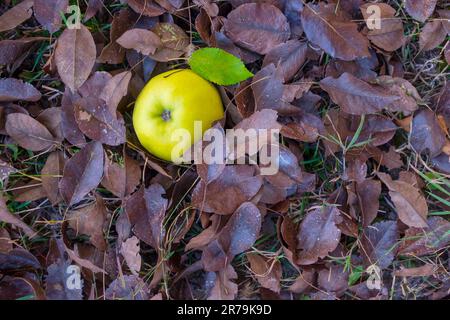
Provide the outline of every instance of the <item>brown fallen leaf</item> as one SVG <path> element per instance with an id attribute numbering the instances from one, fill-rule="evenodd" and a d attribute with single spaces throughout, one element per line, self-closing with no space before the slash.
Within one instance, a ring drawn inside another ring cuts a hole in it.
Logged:
<path id="1" fill-rule="evenodd" d="M 83 295 L 82 292 L 82 288 L 68 288 L 67 284 L 72 274 L 67 270 L 71 265 L 69 261 L 65 261 L 59 258 L 58 261 L 48 266 L 47 271 L 47 275 L 45 279 L 45 291 L 47 299 L 52 300 L 82 300 Z"/>
<path id="2" fill-rule="evenodd" d="M 390 190 L 389 194 L 397 210 L 397 214 L 402 222 L 411 227 L 427 227 L 428 206 L 425 197 L 420 193 L 419 189 L 405 182 L 399 180 L 393 181 L 391 177 L 387 174 L 379 172 L 377 175 L 381 180 Z"/>
<path id="3" fill-rule="evenodd" d="M 120 249 L 121 254 L 124 258 L 129 268 L 133 275 L 138 275 L 141 268 L 142 260 L 140 253 L 139 255 L 140 248 L 139 243 L 139 239 L 133 236 L 122 243 Z"/>
<path id="4" fill-rule="evenodd" d="M 419 22 L 424 22 L 431 16 L 434 11 L 435 7 L 437 3 L 437 0 L 423 0 L 419 1 L 413 0 L 405 0 L 405 8 L 407 13 L 416 20 L 421 21 Z"/>
<path id="5" fill-rule="evenodd" d="M 4 64 L 6 65 L 14 63 L 18 59 L 28 50 L 32 47 L 34 43 L 46 40 L 46 37 L 24 37 L 24 38 L 12 40 L 4 40 L 0 41 L 0 64 Z"/>
<path id="6" fill-rule="evenodd" d="M 251 248 L 258 238 L 261 227 L 262 219 L 260 211 L 252 202 L 246 202 L 241 205 L 231 217 L 226 224 L 219 235 L 218 238 L 221 244 L 231 261 L 233 257 Z"/>
<path id="7" fill-rule="evenodd" d="M 377 216 L 379 207 L 379 199 L 381 192 L 381 183 L 376 180 L 365 180 L 356 184 L 356 192 L 358 197 L 363 227 L 369 226 Z"/>
<path id="8" fill-rule="evenodd" d="M 34 0 L 33 8 L 35 17 L 42 26 L 52 34 L 57 31 L 61 28 L 61 23 L 62 19 L 61 17 L 61 13 L 66 13 L 66 10 L 69 4 L 69 0 Z"/>
<path id="9" fill-rule="evenodd" d="M 83 199 L 88 193 L 98 186 L 103 175 L 104 153 L 102 145 L 98 142 L 90 142 L 70 159 L 66 163 L 64 169 L 63 176 L 59 183 L 60 192 L 64 200 L 69 206 L 77 203 Z"/>
<path id="10" fill-rule="evenodd" d="M 260 54 L 266 54 L 275 46 L 288 40 L 290 35 L 290 28 L 286 18 L 279 9 L 272 5 L 264 3 L 248 3 L 240 6 L 229 13 L 224 24 L 225 33 L 233 42 L 242 47 Z"/>
<path id="11" fill-rule="evenodd" d="M 211 0 L 193 0 L 193 3 L 204 9 L 208 16 L 213 17 L 217 16 L 219 13 L 219 9 L 218 5 Z"/>
<path id="12" fill-rule="evenodd" d="M 153 1 L 149 2 L 148 0 L 126 0 L 125 2 L 137 13 L 141 15 L 150 16 L 148 17 L 153 17 L 161 15 L 165 12 L 165 9 L 163 8 Z"/>
<path id="13" fill-rule="evenodd" d="M 14 201 L 21 202 L 36 201 L 38 200 L 46 197 L 46 193 L 44 189 L 43 188 L 42 183 L 37 182 L 37 181 L 32 180 L 22 186 L 24 188 L 13 192 L 14 196 Z"/>
<path id="14" fill-rule="evenodd" d="M 132 18 L 132 11 L 123 9 L 113 15 L 113 19 L 111 24 L 110 35 L 110 42 L 103 49 L 98 59 L 99 63 L 118 64 L 122 63 L 125 57 L 126 49 L 120 46 L 116 41 L 123 33 L 133 26 L 134 22 L 135 22 Z"/>
<path id="15" fill-rule="evenodd" d="M 446 142 L 446 136 L 440 125 L 437 117 L 431 110 L 425 109 L 415 114 L 412 122 L 410 136 L 410 142 L 412 147 L 419 153 L 426 151 L 433 157 L 439 155 Z"/>
<path id="16" fill-rule="evenodd" d="M 237 275 L 233 267 L 229 263 L 225 268 L 216 273 L 214 277 L 214 285 L 209 294 L 208 300 L 233 300 L 237 294 L 238 290 L 238 286 L 231 280 L 237 279 Z"/>
<path id="17" fill-rule="evenodd" d="M 32 7 L 35 0 L 24 0 L 9 10 L 4 13 L 0 17 L 0 33 L 15 28 L 22 23 L 27 20 L 32 16 L 33 12 Z"/>
<path id="18" fill-rule="evenodd" d="M 106 290 L 105 295 L 106 300 L 148 300 L 150 294 L 150 290 L 148 286 L 142 279 L 135 275 L 124 275 L 126 276 L 121 276 L 113 281 Z"/>
<path id="19" fill-rule="evenodd" d="M 369 82 L 373 80 L 377 77 L 377 73 L 373 71 L 378 65 L 378 61 L 372 59 L 373 55 L 369 58 L 364 58 L 353 61 L 345 61 L 338 59 L 333 59 L 327 64 L 326 68 L 326 72 L 325 76 L 328 77 L 338 78 L 344 73 L 349 73 L 353 75 L 357 78 Z"/>
<path id="20" fill-rule="evenodd" d="M 400 277 L 421 277 L 430 276 L 434 274 L 437 269 L 438 268 L 434 265 L 430 264 L 426 264 L 424 265 L 419 267 L 411 268 L 403 268 L 403 266 L 400 270 L 396 270 L 394 273 L 395 276 Z"/>
<path id="21" fill-rule="evenodd" d="M 157 250 L 160 248 L 160 242 L 164 238 L 165 231 L 162 225 L 165 214 L 168 204 L 168 200 L 162 197 L 166 193 L 162 186 L 158 184 L 153 184 L 148 188 L 142 187 L 129 198 L 128 199 L 125 204 L 125 211 L 133 228 L 134 234 L 140 239 Z"/>
<path id="22" fill-rule="evenodd" d="M 13 242 L 10 237 L 9 232 L 5 229 L 7 228 L 4 228 L 0 229 L 0 253 L 5 254 L 6 254 L 12 250 L 13 250 Z"/>
<path id="23" fill-rule="evenodd" d="M 211 242 L 203 249 L 202 260 L 203 267 L 207 271 L 214 271 L 218 272 L 223 269 L 232 261 L 233 257 L 251 248 L 259 236 L 261 225 L 261 214 L 258 208 L 250 202 L 247 202 L 242 204 L 230 218 L 226 224 L 217 235 L 216 239 Z"/>
<path id="24" fill-rule="evenodd" d="M 318 46 L 333 57 L 346 61 L 350 61 L 356 59 L 370 56 L 368 49 L 369 42 L 362 34 L 358 32 L 358 27 L 356 23 L 347 18 L 344 12 L 343 12 L 333 4 L 326 4 L 322 2 L 317 5 L 306 4 L 301 14 L 302 25 L 305 33 L 309 41 Z"/>
<path id="25" fill-rule="evenodd" d="M 441 44 L 445 40 L 447 36 L 447 32 L 442 22 L 438 20 L 434 20 L 426 23 L 421 32 L 419 36 L 419 42 L 420 50 L 425 51 L 433 50 Z"/>
<path id="26" fill-rule="evenodd" d="M 160 38 L 156 34 L 149 30 L 135 28 L 127 31 L 120 36 L 116 41 L 119 44 L 123 47 L 129 49 L 133 49 L 140 53 L 144 55 L 154 54 L 157 49 L 162 45 Z"/>
<path id="27" fill-rule="evenodd" d="M 59 182 L 62 176 L 65 162 L 64 154 L 60 151 L 55 151 L 49 155 L 43 168 L 42 169 L 41 174 L 42 186 L 45 191 L 47 196 L 52 204 L 55 205 L 62 199 L 59 190 Z"/>
<path id="28" fill-rule="evenodd" d="M 82 98 L 75 101 L 74 108 L 74 116 L 80 130 L 88 137 L 94 140 L 108 145 L 115 146 L 122 144 L 126 141 L 126 135 L 125 123 L 122 115 L 118 113 L 112 114 L 103 99 L 91 97 L 93 98 Z"/>
<path id="29" fill-rule="evenodd" d="M 103 5 L 104 5 L 102 0 L 89 0 L 88 4 L 83 21 L 87 21 L 94 17 L 97 13 L 103 9 Z"/>
<path id="30" fill-rule="evenodd" d="M 36 300 L 44 300 L 46 299 L 44 291 L 37 280 L 26 277 L 14 277 L 6 275 L 0 280 L 0 300 L 17 300 L 22 299 L 25 297 Z"/>
<path id="31" fill-rule="evenodd" d="M 231 165 L 225 167 L 220 176 L 208 184 L 202 180 L 196 186 L 193 191 L 192 198 L 192 204 L 197 208 L 205 212 L 213 212 L 219 214 L 227 215 L 231 214 L 243 203 L 249 200 L 258 193 L 262 185 L 262 178 L 255 175 L 255 167 L 241 165 L 235 166 Z"/>
<path id="32" fill-rule="evenodd" d="M 337 79 L 329 77 L 320 81 L 321 88 L 327 92 L 335 103 L 341 107 L 344 112 L 355 115 L 370 114 L 376 113 L 383 110 L 411 112 L 418 108 L 417 102 L 418 96 L 417 91 L 405 80 L 386 76 L 378 78 L 377 85 L 373 85 L 360 80 L 348 73 L 344 73 Z"/>
<path id="33" fill-rule="evenodd" d="M 307 292 L 307 290 L 311 289 L 315 282 L 316 278 L 316 271 L 313 269 L 306 269 L 301 271 L 300 275 L 296 278 L 294 283 L 289 287 L 289 291 L 299 294 Z"/>
<path id="34" fill-rule="evenodd" d="M 0 272 L 5 272 L 19 270 L 26 270 L 30 271 L 34 270 L 38 270 L 42 268 L 40 263 L 35 256 L 26 250 L 21 248 L 16 248 L 6 253 L 0 253 Z"/>
<path id="35" fill-rule="evenodd" d="M 90 236 L 90 242 L 101 251 L 106 251 L 106 243 L 103 229 L 108 213 L 103 200 L 99 195 L 96 195 L 96 199 L 94 203 L 77 210 L 71 211 L 66 215 L 70 227 L 75 230 L 77 234 L 82 234 Z"/>
<path id="36" fill-rule="evenodd" d="M 435 252 L 447 246 L 450 242 L 450 222 L 441 217 L 430 217 L 427 221 L 427 227 L 423 228 L 411 228 L 407 229 L 397 252 L 401 255 L 406 255 L 421 256 Z"/>
<path id="37" fill-rule="evenodd" d="M 42 124 L 28 115 L 19 113 L 8 114 L 5 128 L 7 132 L 21 147 L 34 151 L 41 151 L 45 149 L 49 149 L 56 144 L 55 139 L 46 127 Z"/>
<path id="38" fill-rule="evenodd" d="M 50 107 L 41 112 L 36 118 L 36 120 L 44 125 L 50 132 L 54 138 L 60 144 L 64 139 L 61 126 L 62 119 L 61 116 L 62 112 L 61 108 L 57 107 Z"/>
<path id="39" fill-rule="evenodd" d="M 303 265 L 308 265 L 313 264 L 318 261 L 319 258 L 323 258 L 336 248 L 339 243 L 341 232 L 336 225 L 342 221 L 339 210 L 334 207 L 324 207 L 322 208 L 317 208 L 309 212 L 301 222 L 297 236 L 298 245 L 297 250 L 297 263 Z"/>
<path id="40" fill-rule="evenodd" d="M 12 224 L 13 225 L 23 230 L 26 235 L 30 238 L 36 237 L 37 233 L 36 231 L 35 231 L 20 219 L 10 212 L 9 211 L 7 207 L 6 202 L 3 196 L 4 195 L 0 195 L 0 220 L 6 223 Z"/>
<path id="41" fill-rule="evenodd" d="M 251 87 L 253 92 L 255 105 L 257 110 L 268 109 L 276 110 L 281 115 L 291 115 L 300 113 L 300 109 L 283 100 L 285 89 L 283 82 L 283 77 L 277 70 L 274 64 L 269 64 L 256 73 L 253 78 Z M 256 111 L 256 110 L 248 110 L 250 114 Z"/>
<path id="42" fill-rule="evenodd" d="M 156 50 L 154 54 L 150 54 L 149 57 L 154 60 L 161 62 L 166 62 L 179 57 L 183 55 L 186 49 L 190 43 L 190 40 L 188 36 L 182 28 L 175 24 L 169 23 L 158 23 L 151 31 L 155 33 L 160 39 L 163 45 Z"/>
<path id="43" fill-rule="evenodd" d="M 41 99 L 41 93 L 34 87 L 30 84 L 18 79 L 10 78 L 2 78 L 0 81 L 0 102 L 17 101 L 22 100 L 35 102 Z"/>
<path id="44" fill-rule="evenodd" d="M 197 250 L 201 249 L 211 243 L 219 232 L 220 230 L 219 228 L 223 225 L 221 216 L 218 215 L 213 216 L 211 225 L 196 236 L 190 239 L 190 241 L 186 244 L 185 249 L 186 252 L 190 250 Z"/>
<path id="45" fill-rule="evenodd" d="M 251 157 L 260 151 L 260 149 L 267 145 L 271 144 L 274 137 L 268 133 L 276 130 L 280 130 L 282 126 L 277 121 L 278 115 L 275 110 L 268 109 L 264 109 L 260 111 L 257 111 L 247 118 L 238 123 L 234 128 L 235 131 L 241 130 L 249 132 L 253 131 L 256 135 L 249 135 L 248 139 L 240 139 L 235 143 L 233 135 L 227 135 L 226 138 L 229 146 L 233 146 L 229 151 L 227 158 L 233 161 L 237 159 L 242 159 L 246 154 Z M 267 130 L 267 135 L 262 137 L 259 130 Z M 253 146 L 258 146 L 255 148 L 250 148 Z"/>
<path id="46" fill-rule="evenodd" d="M 63 243 L 62 244 L 70 259 L 80 266 L 89 270 L 94 273 L 99 273 L 108 274 L 104 269 L 100 268 L 95 265 L 90 261 L 86 259 L 80 258 L 80 257 L 76 251 L 72 250 L 69 248 Z M 75 246 L 75 250 L 77 250 L 76 248 Z M 63 242 L 62 240 L 59 241 Z"/>
<path id="47" fill-rule="evenodd" d="M 345 271 L 345 267 L 341 265 L 334 264 L 330 264 L 326 269 L 323 269 L 318 272 L 318 278 L 317 282 L 319 287 L 327 292 L 331 293 L 335 293 L 336 295 L 340 295 L 348 289 L 349 275 L 349 271 Z"/>
<path id="48" fill-rule="evenodd" d="M 299 70 L 306 60 L 307 56 L 307 45 L 297 40 L 291 40 L 278 45 L 273 48 L 265 55 L 262 66 L 264 67 L 272 63 L 274 64 L 279 71 L 283 76 L 284 82 L 287 82 L 291 80 Z"/>
<path id="49" fill-rule="evenodd" d="M 61 115 L 61 129 L 64 137 L 72 144 L 76 146 L 81 146 L 87 143 L 84 135 L 79 129 L 75 119 L 73 106 L 74 102 L 80 96 L 72 94 L 67 87 L 62 98 Z"/>
<path id="50" fill-rule="evenodd" d="M 383 221 L 364 228 L 360 246 L 362 247 L 361 251 L 364 262 L 366 266 L 376 265 L 382 269 L 387 268 L 392 262 L 395 256 L 396 250 L 396 245 L 399 239 L 399 233 L 396 221 Z"/>
<path id="51" fill-rule="evenodd" d="M 96 48 L 94 40 L 90 32 L 85 26 L 81 25 L 79 29 L 66 29 L 58 39 L 57 46 L 55 52 L 55 62 L 60 76 L 65 85 L 74 92 L 83 85 L 83 84 L 88 78 L 95 63 L 96 55 Z"/>
<path id="52" fill-rule="evenodd" d="M 80 96 L 86 98 L 98 98 L 102 93 L 104 89 L 108 82 L 112 79 L 112 75 L 110 73 L 103 71 L 96 71 L 88 78 L 78 90 Z M 78 95 L 72 95 L 73 98 Z"/>
<path id="53" fill-rule="evenodd" d="M 123 198 L 128 195 L 132 193 L 140 183 L 141 175 L 141 169 L 138 163 L 133 159 L 126 155 L 124 157 L 124 165 L 122 166 L 108 159 L 105 160 L 104 170 L 104 174 L 101 184 L 107 189 L 117 196 Z"/>
<path id="54" fill-rule="evenodd" d="M 251 270 L 262 287 L 269 289 L 272 291 L 279 293 L 281 289 L 280 286 L 280 282 L 282 275 L 282 270 L 280 262 L 276 259 L 268 259 L 261 255 L 254 253 L 249 253 L 245 255 L 250 263 Z"/>
<path id="55" fill-rule="evenodd" d="M 115 114 L 118 106 L 122 98 L 127 95 L 128 90 L 128 86 L 130 82 L 132 75 L 131 71 L 125 71 L 114 76 L 107 82 L 102 91 L 99 97 L 105 101 L 109 109 L 111 114 Z"/>
<path id="56" fill-rule="evenodd" d="M 367 37 L 373 44 L 382 49 L 390 52 L 398 49 L 404 45 L 406 38 L 404 35 L 404 30 L 402 21 L 400 17 L 395 17 L 396 10 L 388 4 L 382 3 L 378 3 L 377 6 L 379 9 L 381 14 L 380 18 L 380 28 L 369 29 Z M 368 13 L 368 9 L 373 3 L 368 3 L 361 6 L 361 11 L 366 21 L 370 18 L 370 10 Z"/>

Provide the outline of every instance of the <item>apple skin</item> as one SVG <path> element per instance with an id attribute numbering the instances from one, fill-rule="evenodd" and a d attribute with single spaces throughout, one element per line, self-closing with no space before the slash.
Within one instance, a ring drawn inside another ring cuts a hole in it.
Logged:
<path id="1" fill-rule="evenodd" d="M 220 95 L 216 87 L 189 69 L 175 69 L 153 77 L 143 89 L 136 100 L 133 115 L 133 126 L 139 140 L 143 147 L 156 156 L 164 160 L 172 161 L 172 149 L 177 145 L 184 153 L 197 141 L 184 141 L 180 147 L 180 140 L 174 140 L 172 134 L 178 129 L 185 129 L 190 132 L 192 140 L 194 140 L 194 121 L 202 121 L 202 134 L 212 126 L 213 122 L 224 117 L 224 110 Z"/>

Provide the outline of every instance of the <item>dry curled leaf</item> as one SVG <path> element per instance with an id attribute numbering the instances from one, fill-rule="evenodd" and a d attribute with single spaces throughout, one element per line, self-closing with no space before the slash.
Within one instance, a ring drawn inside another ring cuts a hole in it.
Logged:
<path id="1" fill-rule="evenodd" d="M 179 57 L 183 55 L 186 49 L 190 43 L 189 37 L 182 28 L 175 24 L 169 23 L 159 23 L 151 30 L 161 39 L 162 46 L 157 49 L 154 54 L 149 55 L 151 59 L 161 62 L 165 62 Z"/>

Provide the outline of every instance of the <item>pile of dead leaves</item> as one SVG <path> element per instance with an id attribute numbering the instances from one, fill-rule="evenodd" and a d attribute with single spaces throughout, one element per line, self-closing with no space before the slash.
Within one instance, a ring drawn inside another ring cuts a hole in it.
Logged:
<path id="1" fill-rule="evenodd" d="M 450 95 L 448 79 L 450 17 L 447 1 L 386 1 L 374 4 L 364 0 L 316 1 L 286 0 L 192 0 L 100 0 L 80 1 L 81 20 L 75 29 L 77 7 L 69 6 L 69 0 L 5 0 L 0 5 L 0 186 L 0 299 L 392 299 L 419 298 L 440 299 L 449 295 L 450 195 Z M 280 171 L 274 176 L 261 176 L 259 166 L 242 164 L 177 166 L 154 159 L 140 147 L 131 125 L 132 104 L 146 82 L 155 75 L 182 65 L 193 51 L 201 47 L 218 47 L 240 58 L 255 76 L 237 85 L 219 88 L 227 111 L 223 128 L 281 129 Z M 81 270 L 81 283 L 72 280 L 78 266 Z"/>

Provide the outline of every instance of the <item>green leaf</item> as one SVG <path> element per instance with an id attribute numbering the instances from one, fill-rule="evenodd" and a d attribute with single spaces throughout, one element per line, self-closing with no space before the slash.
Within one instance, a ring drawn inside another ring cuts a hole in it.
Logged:
<path id="1" fill-rule="evenodd" d="M 193 71 L 205 79 L 219 85 L 233 85 L 249 78 L 254 75 L 247 69 L 242 61 L 233 55 L 219 48 L 203 48 L 194 52 L 191 56 L 188 63 Z"/>

